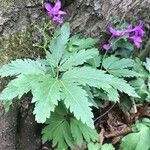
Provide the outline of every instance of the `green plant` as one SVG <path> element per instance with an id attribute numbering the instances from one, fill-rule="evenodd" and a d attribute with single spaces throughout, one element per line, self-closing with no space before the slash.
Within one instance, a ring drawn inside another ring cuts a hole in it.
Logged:
<path id="1" fill-rule="evenodd" d="M 115 150 L 115 149 L 112 144 L 106 144 L 102 145 L 98 143 L 93 144 L 95 143 L 89 143 L 88 146 L 88 150 Z"/>
<path id="2" fill-rule="evenodd" d="M 130 77 L 141 75 L 130 69 L 133 60 L 127 59 L 119 59 L 113 56 L 105 59 L 102 63 L 102 68 L 106 70 L 99 69 L 97 64 L 100 62 L 100 58 L 98 50 L 94 46 L 97 41 L 90 38 L 81 40 L 79 36 L 74 36 L 70 38 L 70 28 L 68 23 L 66 23 L 55 33 L 53 38 L 49 44 L 44 48 L 46 57 L 43 59 L 30 60 L 32 59 L 17 59 L 3 66 L 0 70 L 0 76 L 2 77 L 13 76 L 14 78 L 0 94 L 0 99 L 8 106 L 15 97 L 21 98 L 23 94 L 31 92 L 33 96 L 32 101 L 35 105 L 33 113 L 35 116 L 35 120 L 39 123 L 46 123 L 47 125 L 43 130 L 43 143 L 49 140 L 53 140 L 53 146 L 57 146 L 57 148 L 61 150 L 67 148 L 67 146 L 73 147 L 77 145 L 81 146 L 84 140 L 88 143 L 93 142 L 97 142 L 97 134 L 94 129 L 93 115 L 91 107 L 96 105 L 92 98 L 90 88 L 102 89 L 104 94 L 105 93 L 109 100 L 116 102 L 119 101 L 119 95 L 123 92 L 132 97 L 139 97 L 132 86 L 123 78 L 119 77 Z M 113 64 L 110 65 L 106 64 L 108 60 Z M 121 66 L 118 68 L 117 64 Z M 93 64 L 93 62 L 98 62 Z"/>
<path id="3" fill-rule="evenodd" d="M 133 133 L 131 133 L 126 136 L 122 139 L 121 148 L 124 150 L 149 150 L 150 148 L 150 141 L 149 143 L 150 135 L 150 119 L 144 118 L 146 119 L 144 119 L 140 122 L 138 122 L 134 125 L 133 126 L 132 131 L 133 129 Z"/>

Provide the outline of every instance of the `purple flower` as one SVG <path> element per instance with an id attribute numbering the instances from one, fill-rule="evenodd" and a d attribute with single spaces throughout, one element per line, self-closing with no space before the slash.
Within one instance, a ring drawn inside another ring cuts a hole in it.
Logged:
<path id="1" fill-rule="evenodd" d="M 122 36 L 126 33 L 126 30 L 117 30 L 111 27 L 109 29 L 110 33 L 112 33 L 112 37 L 114 37 L 117 36 L 115 37 Z"/>
<path id="2" fill-rule="evenodd" d="M 139 23 L 139 25 L 129 31 L 131 32 L 130 35 L 129 39 L 131 39 L 134 43 L 137 48 L 141 48 L 140 47 L 142 43 L 142 37 L 143 37 L 145 33 L 143 29 L 143 24 L 141 20 Z"/>
<path id="3" fill-rule="evenodd" d="M 143 37 L 145 33 L 143 29 L 143 23 L 140 19 L 139 25 L 129 31 L 132 32 L 133 32 L 137 35 Z"/>
<path id="4" fill-rule="evenodd" d="M 62 24 L 63 22 L 63 15 L 66 15 L 66 12 L 60 10 L 61 8 L 61 2 L 62 1 L 58 0 L 57 1 L 54 6 L 49 3 L 46 2 L 44 5 L 45 8 L 48 14 L 49 19 L 51 19 L 58 24 Z"/>
<path id="5" fill-rule="evenodd" d="M 134 43 L 137 48 L 141 48 L 140 47 L 142 43 L 142 40 L 140 36 L 134 35 L 128 38 L 131 39 Z"/>
<path id="6" fill-rule="evenodd" d="M 110 44 L 104 44 L 103 46 L 103 50 L 104 48 L 107 52 L 110 48 Z"/>

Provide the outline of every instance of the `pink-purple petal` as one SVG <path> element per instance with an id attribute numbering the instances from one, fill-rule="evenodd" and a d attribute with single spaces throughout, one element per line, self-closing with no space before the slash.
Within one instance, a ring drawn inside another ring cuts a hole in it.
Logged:
<path id="1" fill-rule="evenodd" d="M 53 6 L 54 11 L 59 11 L 61 7 L 61 3 L 60 0 L 57 0 L 54 7 Z"/>
<path id="2" fill-rule="evenodd" d="M 58 13 L 60 15 L 66 15 L 67 13 L 63 11 L 60 10 Z"/>
<path id="3" fill-rule="evenodd" d="M 122 36 L 127 32 L 125 30 L 119 31 L 121 30 L 112 29 L 114 28 L 110 27 L 109 30 L 112 34 L 112 36 Z"/>
<path id="4" fill-rule="evenodd" d="M 47 3 L 45 3 L 44 6 L 47 11 L 51 11 L 52 9 L 52 8 L 51 4 Z"/>
<path id="5" fill-rule="evenodd" d="M 135 35 L 129 38 L 134 42 L 134 43 L 137 48 L 141 48 L 140 47 L 142 43 L 142 40 L 140 36 L 137 36 Z"/>
<path id="6" fill-rule="evenodd" d="M 108 50 L 110 49 L 110 44 L 104 44 L 103 47 L 103 49 Z"/>

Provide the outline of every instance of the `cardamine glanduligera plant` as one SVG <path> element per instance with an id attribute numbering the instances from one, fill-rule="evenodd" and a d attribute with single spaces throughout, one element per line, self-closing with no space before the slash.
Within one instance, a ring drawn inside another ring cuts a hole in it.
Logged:
<path id="1" fill-rule="evenodd" d="M 8 112 L 8 106 L 12 104 L 13 100 L 20 99 L 25 93 L 32 92 L 32 102 L 34 106 L 33 112 L 36 122 L 46 124 L 42 131 L 42 142 L 52 141 L 52 147 L 61 150 L 67 150 L 68 147 L 72 149 L 78 146 L 80 147 L 84 144 L 90 150 L 114 150 L 115 148 L 110 144 L 105 144 L 103 145 L 99 144 L 99 136 L 94 127 L 93 115 L 92 108 L 96 107 L 99 108 L 95 98 L 99 97 L 99 101 L 104 100 L 112 101 L 114 103 L 120 103 L 120 95 L 124 94 L 133 99 L 141 101 L 144 92 L 145 95 L 144 100 L 148 102 L 150 96 L 149 92 L 150 88 L 149 79 L 150 64 L 149 58 L 143 65 L 142 61 L 140 67 L 137 67 L 139 59 L 135 61 L 129 58 L 120 58 L 115 55 L 107 56 L 106 52 L 103 58 L 95 46 L 97 40 L 90 38 L 81 38 L 77 35 L 70 37 L 70 28 L 69 23 L 64 23 L 55 33 L 51 41 L 47 40 L 44 44 L 45 58 L 29 59 L 16 59 L 5 65 L 0 68 L 0 77 L 13 77 L 12 79 L 0 94 L 0 99 Z M 127 39 L 133 42 L 137 47 L 141 47 L 141 39 L 144 34 L 142 27 L 142 22 L 140 22 L 138 26 L 134 27 L 130 25 L 124 28 L 124 24 L 119 30 L 119 26 L 115 29 L 110 26 L 111 37 L 110 44 L 102 47 L 108 51 L 111 47 L 114 51 L 122 46 L 121 39 L 125 40 Z M 145 135 L 139 147 L 146 141 L 147 135 L 147 131 L 150 132 L 149 120 L 146 119 L 141 122 L 134 125 L 137 131 L 133 130 L 134 133 L 130 134 L 123 138 L 121 145 L 122 150 L 134 150 L 126 148 L 132 147 L 135 148 L 142 133 Z M 46 2 L 44 6 L 49 18 L 59 25 L 63 23 L 63 16 L 67 14 L 61 10 L 61 1 L 57 0 L 54 5 L 50 3 Z M 131 42 L 123 46 L 129 49 L 133 48 L 133 44 Z M 145 87 L 143 91 L 138 85 L 142 82 Z M 150 148 L 149 144 L 146 143 L 146 150 Z M 146 71 L 141 73 L 141 68 Z M 148 80 L 148 86 L 144 82 Z M 127 82 L 129 78 L 131 82 Z"/>
<path id="2" fill-rule="evenodd" d="M 77 145 L 81 145 L 83 140 L 80 139 L 85 139 L 88 143 L 97 141 L 97 134 L 94 129 L 93 115 L 91 107 L 95 106 L 94 100 L 90 98 L 90 94 L 87 89 L 88 87 L 102 89 L 110 101 L 119 102 L 119 93 L 123 92 L 132 97 L 139 97 L 132 86 L 129 85 L 124 79 L 119 77 L 125 75 L 125 68 L 130 66 L 131 60 L 120 60 L 114 57 L 107 58 L 103 63 L 103 67 L 112 74 L 105 73 L 106 71 L 97 69 L 91 62 L 95 60 L 96 57 L 100 57 L 98 50 L 94 46 L 97 41 L 90 38 L 82 39 L 78 36 L 70 37 L 70 28 L 68 23 L 66 23 L 55 33 L 53 38 L 45 51 L 45 58 L 33 60 L 31 59 L 17 59 L 3 66 L 0 70 L 0 76 L 3 77 L 11 76 L 15 77 L 0 94 L 0 100 L 6 103 L 12 101 L 15 97 L 21 98 L 23 94 L 31 92 L 33 96 L 32 101 L 35 105 L 33 113 L 35 116 L 35 120 L 39 123 L 44 123 L 48 124 L 43 130 L 43 142 L 49 140 L 53 140 L 53 146 L 57 145 L 59 150 L 66 149 L 67 145 L 74 147 Z M 125 65 L 122 69 L 123 73 L 117 71 L 117 73 L 113 72 L 113 68 L 117 67 L 117 63 L 122 63 Z M 138 76 L 139 74 L 135 72 L 129 71 L 130 76 Z M 112 67 L 109 62 L 117 62 Z M 119 74 L 116 76 L 112 75 L 114 74 Z M 59 137 L 55 135 L 59 133 Z"/>

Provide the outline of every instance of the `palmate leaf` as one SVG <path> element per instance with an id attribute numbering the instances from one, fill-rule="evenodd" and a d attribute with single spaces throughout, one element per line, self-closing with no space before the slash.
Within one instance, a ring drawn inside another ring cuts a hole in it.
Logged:
<path id="1" fill-rule="evenodd" d="M 39 123 L 43 123 L 47 120 L 46 119 L 50 117 L 50 112 L 53 111 L 60 100 L 60 84 L 58 80 L 50 77 L 51 76 L 45 76 L 42 81 L 35 83 L 37 84 L 32 85 L 32 91 L 33 97 L 32 102 L 35 103 L 35 107 L 33 112 L 35 115 L 36 121 Z"/>
<path id="2" fill-rule="evenodd" d="M 111 75 L 105 74 L 105 72 L 100 70 L 97 70 L 93 68 L 89 67 L 83 67 L 81 68 L 75 68 L 64 73 L 63 77 L 62 78 L 67 81 L 77 82 L 78 83 L 84 85 L 88 84 L 87 85 L 98 88 L 102 88 L 102 89 L 110 94 L 110 90 L 113 88 L 120 91 L 121 92 L 123 92 L 129 95 L 130 96 L 135 97 L 139 97 L 134 90 L 134 88 L 129 85 L 125 80 L 117 78 Z M 114 95 L 115 93 L 116 99 L 118 94 L 115 91 Z M 112 92 L 111 95 L 113 94 Z"/>
<path id="3" fill-rule="evenodd" d="M 133 133 L 131 133 L 126 136 L 122 139 L 121 148 L 124 150 L 149 150 L 150 148 L 150 141 L 149 143 L 150 137 L 150 121 L 146 122 L 143 122 L 135 124 L 135 126 L 133 128 Z"/>
<path id="4" fill-rule="evenodd" d="M 64 99 L 64 104 L 65 104 L 67 108 L 69 108 L 71 112 L 73 112 L 75 117 L 79 120 L 81 119 L 82 122 L 87 124 L 89 127 L 94 128 L 93 119 L 92 121 L 93 115 L 91 111 L 91 108 L 88 106 L 91 106 L 91 104 L 88 100 L 88 96 L 85 90 L 81 89 L 83 88 L 81 87 L 76 84 L 71 82 L 67 82 L 64 80 L 61 81 L 62 87 L 62 99 Z"/>
<path id="5" fill-rule="evenodd" d="M 53 140 L 53 147 L 57 146 L 57 149 L 60 150 L 66 150 L 68 146 L 72 147 L 72 149 L 75 145 L 72 137 L 70 128 L 69 124 L 65 119 L 66 114 L 67 116 L 67 111 L 63 105 L 59 105 L 55 110 L 55 111 L 56 112 L 52 113 L 51 118 L 46 121 L 47 126 L 42 130 L 42 135 L 43 133 L 42 140 L 44 144 L 46 141 L 50 141 Z"/>
<path id="6" fill-rule="evenodd" d="M 129 77 L 140 76 L 142 75 L 132 70 L 130 70 L 131 66 L 132 68 L 134 64 L 134 61 L 132 59 L 128 59 L 126 58 L 120 59 L 112 55 L 113 56 L 108 57 L 105 59 L 103 61 L 102 65 L 106 71 L 115 76 L 120 77 Z"/>
<path id="7" fill-rule="evenodd" d="M 20 74 L 34 74 L 36 75 L 41 74 L 45 74 L 46 70 L 46 68 L 41 62 L 37 60 L 37 61 L 29 59 L 23 59 L 25 60 L 19 59 L 14 60 L 16 61 L 11 61 L 11 62 L 3 66 L 0 70 L 0 76 L 3 77 L 12 76 Z"/>
<path id="8" fill-rule="evenodd" d="M 70 30 L 69 23 L 65 23 L 55 34 L 54 37 L 51 42 L 49 46 L 49 49 L 52 54 L 53 58 L 55 61 L 58 66 L 58 64 L 65 50 L 67 42 L 68 42 L 70 34 Z"/>
<path id="9" fill-rule="evenodd" d="M 75 146 L 81 146 L 82 143 L 83 145 L 83 138 L 87 143 L 90 142 L 97 142 L 98 140 L 98 135 L 95 130 L 91 129 L 91 128 L 84 124 L 79 120 L 77 120 L 67 112 L 66 108 L 60 102 L 59 104 L 56 108 L 54 114 L 53 112 L 51 118 L 46 121 L 47 126 L 43 129 L 42 134 L 43 134 L 42 139 L 44 144 L 47 141 L 51 141 L 52 139 L 53 147 L 57 147 L 58 150 L 66 150 L 68 146 L 72 148 L 75 148 Z"/>
<path id="10" fill-rule="evenodd" d="M 93 58 L 98 55 L 98 50 L 95 48 L 91 49 L 85 50 L 80 50 L 79 52 L 75 52 L 67 59 L 66 60 L 60 67 L 60 70 L 63 71 L 70 69 L 73 67 L 80 65 L 81 65 L 86 62 L 90 59 Z"/>

